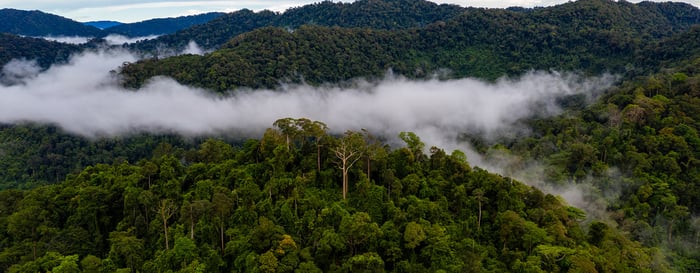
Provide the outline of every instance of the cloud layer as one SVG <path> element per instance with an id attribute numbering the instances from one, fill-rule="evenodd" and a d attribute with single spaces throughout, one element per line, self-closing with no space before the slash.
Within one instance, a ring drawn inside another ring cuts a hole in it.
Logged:
<path id="1" fill-rule="evenodd" d="M 38 75 L 31 62 L 13 61 L 3 68 L 7 77 L 4 82 L 21 83 L 0 88 L 0 123 L 35 122 L 55 124 L 69 132 L 87 137 L 124 135 L 136 132 L 177 132 L 185 135 L 236 134 L 257 136 L 277 119 L 287 117 L 304 117 L 325 122 L 335 132 L 365 128 L 376 133 L 394 135 L 402 131 L 414 131 L 429 138 L 452 138 L 464 131 L 490 133 L 509 128 L 516 121 L 533 113 L 533 105 L 538 105 L 537 112 L 552 114 L 558 112 L 553 99 L 560 95 L 584 93 L 593 94 L 609 86 L 612 82 L 611 76 L 585 79 L 572 75 L 562 75 L 554 73 L 530 73 L 518 79 L 504 79 L 492 84 L 474 79 L 410 81 L 396 76 L 377 83 L 357 81 L 353 88 L 296 86 L 280 90 L 236 90 L 226 96 L 215 96 L 204 90 L 187 87 L 165 78 L 155 79 L 138 91 L 125 90 L 119 86 L 114 74 L 109 72 L 126 62 L 136 61 L 135 57 L 125 52 L 87 52 L 73 58 L 69 64 L 56 66 Z"/>
<path id="2" fill-rule="evenodd" d="M 599 219 L 604 218 L 606 203 L 601 198 L 586 194 L 592 190 L 576 187 L 550 188 L 543 184 L 543 167 L 536 163 L 528 167 L 512 171 L 510 162 L 515 159 L 510 156 L 484 158 L 470 150 L 468 144 L 458 141 L 458 136 L 463 133 L 480 134 L 495 136 L 522 129 L 516 126 L 518 120 L 533 115 L 552 115 L 560 112 L 555 102 L 557 97 L 582 93 L 592 97 L 614 84 L 614 77 L 608 76 L 585 78 L 572 74 L 534 72 L 515 79 L 502 79 L 493 83 L 473 79 L 412 81 L 396 76 L 390 76 L 379 82 L 356 81 L 349 87 L 326 86 L 316 87 L 303 85 L 286 87 L 281 90 L 233 90 L 228 96 L 214 95 L 209 91 L 183 86 L 168 78 L 156 78 L 139 90 L 127 90 L 119 86 L 117 76 L 112 71 L 124 63 L 136 61 L 136 57 L 124 51 L 98 51 L 74 56 L 68 64 L 55 66 L 41 73 L 34 61 L 14 60 L 3 67 L 0 90 L 0 123 L 9 124 L 28 122 L 54 124 L 71 133 L 90 138 L 119 136 L 142 132 L 159 133 L 177 133 L 188 136 L 258 137 L 278 119 L 288 117 L 302 117 L 325 122 L 333 133 L 340 134 L 348 130 L 366 129 L 376 135 L 383 135 L 391 141 L 397 141 L 396 136 L 403 131 L 414 131 L 429 147 L 436 146 L 449 151 L 457 149 L 467 152 L 470 163 L 539 187 L 550 193 L 561 194 L 573 205 L 586 209 L 588 213 Z"/>

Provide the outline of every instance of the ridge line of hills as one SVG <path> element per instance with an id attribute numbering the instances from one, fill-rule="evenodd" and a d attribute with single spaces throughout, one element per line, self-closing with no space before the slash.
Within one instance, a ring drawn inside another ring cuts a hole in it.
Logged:
<path id="1" fill-rule="evenodd" d="M 204 56 L 179 56 L 149 59 L 125 66 L 121 70 L 126 86 L 137 87 L 153 76 L 169 76 L 184 84 L 192 85 L 222 92 L 240 87 L 275 88 L 282 80 L 291 83 L 307 82 L 312 84 L 345 81 L 358 77 L 380 77 L 389 70 L 411 78 L 427 77 L 445 68 L 452 72 L 451 77 L 475 77 L 489 79 L 516 75 L 531 70 L 575 70 L 587 73 L 623 73 L 630 76 L 654 73 L 660 64 L 691 58 L 696 51 L 670 46 L 688 38 L 686 45 L 697 44 L 692 38 L 700 21 L 700 10 L 687 4 L 646 2 L 638 4 L 600 0 L 582 0 L 552 7 L 522 11 L 468 8 L 422 27 L 409 25 L 399 28 L 374 27 L 370 22 L 365 28 L 343 27 L 329 23 L 308 24 L 295 28 L 293 24 L 265 24 L 273 14 L 244 11 L 233 13 L 208 23 L 156 39 L 134 44 L 133 48 L 148 49 L 161 42 L 168 44 L 182 44 L 188 40 L 174 37 L 193 32 L 195 41 L 209 41 L 208 46 L 220 49 Z M 225 29 L 222 23 L 235 17 L 248 24 L 230 24 L 235 29 Z"/>

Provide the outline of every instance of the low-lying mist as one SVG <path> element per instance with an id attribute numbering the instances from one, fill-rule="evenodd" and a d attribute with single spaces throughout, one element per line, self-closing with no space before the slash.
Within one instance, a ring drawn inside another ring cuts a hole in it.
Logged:
<path id="1" fill-rule="evenodd" d="M 152 35 L 141 37 L 127 37 L 122 35 L 114 34 L 110 34 L 103 38 L 108 45 L 117 45 L 130 44 L 135 43 L 141 41 L 154 39 L 160 36 L 158 35 Z M 44 36 L 46 37 L 39 37 L 46 40 L 52 41 L 71 44 L 83 44 L 87 43 L 95 37 L 68 36 Z"/>
<path id="2" fill-rule="evenodd" d="M 71 133 L 89 138 L 121 136 L 137 133 L 176 133 L 188 136 L 258 137 L 278 119 L 288 117 L 303 117 L 324 122 L 335 135 L 350 130 L 366 129 L 374 134 L 386 136 L 390 142 L 402 131 L 412 131 L 422 138 L 427 147 L 437 146 L 449 151 L 456 149 L 466 150 L 471 163 L 507 175 L 497 164 L 482 159 L 457 140 L 462 133 L 477 133 L 487 137 L 497 137 L 501 134 L 527 130 L 516 125 L 519 120 L 535 115 L 541 116 L 554 115 L 561 111 L 555 102 L 558 97 L 582 93 L 592 98 L 613 84 L 616 78 L 608 75 L 587 78 L 575 74 L 548 72 L 531 72 L 517 78 L 505 78 L 492 82 L 469 78 L 452 80 L 410 80 L 397 76 L 389 76 L 378 82 L 355 81 L 352 87 L 298 85 L 283 87 L 277 90 L 233 90 L 227 95 L 216 95 L 209 91 L 185 86 L 167 78 L 156 78 L 137 91 L 122 88 L 114 71 L 125 62 L 136 62 L 136 56 L 124 51 L 96 51 L 74 56 L 68 64 L 55 66 L 43 72 L 33 68 L 36 64 L 29 61 L 12 61 L 3 68 L 4 82 L 13 84 L 0 87 L 0 123 L 11 124 L 26 122 L 54 124 Z M 527 181 L 527 176 L 521 176 L 524 182 L 537 186 L 537 181 Z"/>
<path id="3" fill-rule="evenodd" d="M 136 132 L 172 132 L 190 135 L 242 134 L 246 136 L 260 134 L 277 119 L 287 117 L 304 117 L 325 122 L 336 133 L 363 128 L 392 137 L 402 131 L 412 131 L 439 144 L 441 139 L 452 139 L 461 132 L 479 131 L 487 134 L 510 129 L 516 121 L 534 114 L 556 114 L 559 110 L 554 100 L 561 95 L 598 93 L 611 85 L 614 79 L 610 76 L 584 78 L 571 74 L 533 72 L 516 79 L 502 79 L 494 83 L 473 79 L 415 81 L 392 75 L 379 82 L 365 82 L 358 80 L 352 89 L 328 86 L 317 87 L 305 85 L 287 87 L 277 90 L 234 90 L 227 96 L 215 95 L 209 91 L 181 85 L 168 78 L 155 78 L 138 91 L 126 90 L 119 85 L 114 70 L 124 63 L 136 61 L 136 56 L 123 51 L 100 51 L 84 53 L 73 57 L 68 64 L 54 66 L 39 74 L 31 61 L 12 61 L 3 68 L 9 78 L 4 80 L 16 84 L 0 87 L 0 123 L 13 123 L 26 121 L 55 124 L 69 132 L 87 137 L 124 135 Z"/>

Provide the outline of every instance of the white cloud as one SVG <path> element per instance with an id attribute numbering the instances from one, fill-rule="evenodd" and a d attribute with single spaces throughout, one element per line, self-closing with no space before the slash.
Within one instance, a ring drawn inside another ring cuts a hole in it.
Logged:
<path id="1" fill-rule="evenodd" d="M 12 61 L 3 68 L 0 82 L 13 85 L 0 87 L 0 124 L 30 122 L 54 124 L 68 132 L 87 137 L 105 137 L 127 135 L 139 132 L 163 133 L 177 133 L 188 136 L 222 135 L 244 137 L 258 137 L 278 119 L 288 117 L 302 117 L 325 122 L 333 133 L 340 134 L 348 130 L 367 129 L 375 135 L 383 135 L 393 141 L 400 131 L 414 131 L 429 147 L 434 145 L 449 151 L 459 149 L 467 152 L 470 163 L 542 187 L 542 167 L 538 165 L 515 170 L 511 169 L 513 158 L 506 156 L 484 158 L 472 152 L 467 144 L 457 141 L 460 133 L 476 133 L 495 134 L 516 129 L 514 125 L 518 120 L 536 112 L 541 115 L 553 115 L 559 111 L 554 102 L 560 95 L 587 94 L 593 96 L 612 85 L 614 78 L 609 76 L 585 78 L 570 74 L 535 72 L 513 79 L 502 79 L 494 83 L 473 79 L 415 81 L 393 76 L 378 82 L 355 81 L 352 88 L 295 86 L 280 90 L 237 90 L 226 96 L 219 96 L 205 90 L 188 87 L 166 78 L 156 78 L 139 90 L 127 90 L 119 86 L 117 79 L 110 71 L 127 62 L 136 61 L 136 57 L 124 51 L 85 52 L 73 57 L 68 64 L 54 66 L 42 73 L 33 61 Z M 571 204 L 583 208 L 596 217 L 603 217 L 605 201 L 576 186 L 562 189 L 548 188 L 549 192 L 562 194 Z"/>
<path id="2" fill-rule="evenodd" d="M 611 84 L 609 78 L 582 79 L 572 75 L 561 75 L 554 73 L 532 73 L 518 79 L 504 79 L 492 84 L 473 79 L 412 81 L 397 77 L 391 77 L 378 83 L 358 82 L 354 88 L 296 86 L 283 90 L 236 91 L 230 96 L 211 96 L 209 92 L 180 85 L 169 79 L 156 79 L 137 92 L 121 89 L 110 71 L 126 62 L 133 62 L 136 58 L 125 52 L 93 52 L 77 56 L 67 65 L 55 66 L 20 85 L 0 88 L 0 123 L 30 121 L 56 124 L 70 132 L 86 136 L 127 134 L 135 131 L 178 132 L 188 135 L 217 134 L 236 131 L 257 136 L 277 119 L 287 117 L 304 117 L 325 122 L 336 132 L 366 128 L 374 132 L 394 136 L 401 131 L 414 131 L 437 143 L 442 138 L 454 138 L 461 131 L 476 131 L 490 133 L 510 127 L 516 120 L 532 114 L 534 102 L 541 106 L 539 112 L 554 114 L 557 110 L 553 102 L 556 95 L 594 92 Z M 12 62 L 3 69 L 9 71 L 29 71 L 24 63 Z"/>
<path id="3" fill-rule="evenodd" d="M 63 43 L 74 44 L 83 44 L 88 42 L 93 37 L 88 37 L 68 36 L 48 36 L 44 37 L 39 37 L 46 40 L 59 42 Z"/>
<path id="4" fill-rule="evenodd" d="M 153 35 L 142 37 L 134 37 L 130 38 L 122 35 L 112 34 L 109 35 L 105 37 L 104 38 L 108 45 L 119 45 L 135 43 L 139 41 L 154 39 L 158 37 L 160 35 Z"/>

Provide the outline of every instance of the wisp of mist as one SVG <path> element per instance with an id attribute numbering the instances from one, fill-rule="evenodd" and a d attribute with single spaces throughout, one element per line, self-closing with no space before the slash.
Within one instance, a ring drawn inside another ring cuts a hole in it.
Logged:
<path id="1" fill-rule="evenodd" d="M 391 138 L 403 131 L 412 131 L 422 138 L 428 147 L 435 146 L 448 150 L 469 148 L 456 140 L 461 133 L 478 132 L 486 135 L 518 129 L 514 124 L 519 120 L 532 115 L 553 115 L 561 112 L 555 101 L 559 96 L 581 94 L 592 97 L 614 84 L 615 77 L 608 75 L 584 78 L 575 74 L 548 72 L 531 72 L 517 78 L 505 78 L 492 82 L 469 78 L 449 80 L 410 80 L 397 76 L 387 76 L 383 81 L 373 82 L 356 81 L 351 87 L 298 85 L 272 90 L 232 90 L 228 95 L 216 95 L 209 91 L 185 86 L 167 78 L 155 78 L 138 90 L 122 89 L 114 72 L 123 63 L 136 61 L 136 56 L 121 50 L 87 52 L 74 56 L 68 64 L 54 66 L 40 74 L 31 61 L 12 61 L 3 68 L 3 82 L 12 84 L 0 86 L 0 123 L 9 124 L 28 122 L 53 124 L 71 133 L 89 138 L 119 136 L 142 132 L 157 133 L 177 133 L 187 136 L 221 136 L 258 137 L 278 119 L 288 117 L 302 117 L 325 122 L 333 133 L 339 134 L 349 130 L 366 129 L 373 133 Z M 469 153 L 470 163 L 489 166 L 489 162 L 482 161 L 473 153 Z M 499 168 L 487 168 L 497 172 Z"/>

